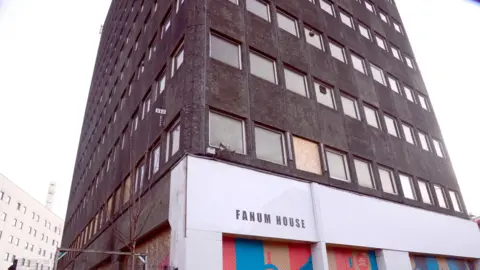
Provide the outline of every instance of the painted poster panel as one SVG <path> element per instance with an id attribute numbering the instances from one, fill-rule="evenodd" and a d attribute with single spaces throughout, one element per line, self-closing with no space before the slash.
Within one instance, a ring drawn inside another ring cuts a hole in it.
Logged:
<path id="1" fill-rule="evenodd" d="M 286 243 L 281 243 L 246 239 L 223 237 L 223 270 L 313 270 L 311 252 L 310 244 Z"/>
<path id="2" fill-rule="evenodd" d="M 418 256 L 410 256 L 412 266 L 412 270 L 475 270 L 474 262 L 466 260 L 462 260 L 450 258 L 440 257 Z"/>
<path id="3" fill-rule="evenodd" d="M 359 250 L 350 249 L 342 248 L 328 248 L 327 251 L 328 262 L 329 270 L 378 270 L 377 262 L 376 260 L 375 251 Z"/>

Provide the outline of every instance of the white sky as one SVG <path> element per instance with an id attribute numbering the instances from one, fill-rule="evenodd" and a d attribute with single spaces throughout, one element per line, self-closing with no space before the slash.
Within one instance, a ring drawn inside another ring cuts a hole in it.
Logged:
<path id="1" fill-rule="evenodd" d="M 100 36 L 99 30 L 104 21 L 111 0 L 0 0 L 0 171 L 41 202 L 45 202 L 49 181 L 57 181 L 57 191 L 53 211 L 64 218 L 66 209 L 82 121 Z M 466 0 L 396 0 L 430 96 L 469 211 L 480 215 L 480 179 L 476 171 L 480 146 L 476 140 L 479 133 L 480 100 L 480 88 L 475 78 L 479 75 L 480 51 L 480 36 L 477 29 L 480 24 L 480 6 Z"/>

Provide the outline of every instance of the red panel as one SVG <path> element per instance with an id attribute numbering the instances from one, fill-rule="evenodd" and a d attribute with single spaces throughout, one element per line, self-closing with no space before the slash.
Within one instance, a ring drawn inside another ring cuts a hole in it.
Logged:
<path id="1" fill-rule="evenodd" d="M 223 270 L 236 270 L 236 263 L 235 244 L 235 239 L 233 238 L 224 237 L 223 240 Z"/>
<path id="2" fill-rule="evenodd" d="M 299 269 L 307 263 L 309 258 L 311 254 L 311 248 L 309 244 L 290 244 L 288 245 L 289 249 L 290 265 L 290 269 L 293 270 Z"/>

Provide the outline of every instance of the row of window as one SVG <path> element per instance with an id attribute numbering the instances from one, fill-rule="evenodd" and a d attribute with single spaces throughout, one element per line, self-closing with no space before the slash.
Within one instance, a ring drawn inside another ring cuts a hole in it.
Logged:
<path id="1" fill-rule="evenodd" d="M 28 260 L 24 258 L 23 258 L 18 261 L 18 266 L 33 267 L 33 264 L 31 260 Z M 13 263 L 13 261 L 16 259 L 16 255 L 6 252 L 4 255 L 4 261 L 10 262 Z M 42 270 L 44 269 L 44 265 L 40 263 L 36 262 L 35 265 L 35 270 Z M 46 270 L 50 270 L 52 268 L 49 266 L 45 266 L 45 268 Z"/>
<path id="2" fill-rule="evenodd" d="M 237 68 L 241 69 L 241 50 L 240 45 L 218 34 L 212 32 L 210 36 L 210 57 L 217 60 Z M 388 87 L 397 94 L 404 95 L 410 101 L 414 103 L 418 102 L 423 109 L 430 111 L 431 109 L 427 100 L 427 97 L 411 89 L 410 87 L 403 85 L 403 91 L 399 80 L 390 74 L 386 73 L 376 65 L 369 63 L 369 70 L 374 80 Z M 251 49 L 249 53 L 250 69 L 250 73 L 256 76 L 276 84 L 278 83 L 276 61 L 265 55 Z M 308 97 L 308 90 L 307 75 L 286 65 L 284 67 L 285 84 L 287 89 L 299 94 Z M 342 62 L 347 63 L 347 56 L 345 48 L 341 45 L 329 39 L 329 47 L 332 56 Z M 367 61 L 357 54 L 351 51 L 350 56 L 351 62 L 354 68 L 366 75 L 368 74 L 367 65 Z M 319 48 L 323 48 L 322 38 L 313 39 L 316 41 L 309 41 L 307 37 L 307 41 L 312 44 L 316 44 Z"/>
<path id="3" fill-rule="evenodd" d="M 14 227 L 16 227 L 20 229 L 20 230 L 23 229 L 23 222 L 18 220 L 17 218 L 13 218 L 12 225 Z M 0 220 L 3 221 L 7 221 L 7 213 L 3 212 L 0 215 Z M 29 228 L 29 234 L 32 234 L 32 229 L 34 233 L 34 236 L 36 236 L 36 229 L 33 229 L 30 225 Z M 55 227 L 55 232 L 58 233 L 60 230 Z M 42 239 L 40 240 L 44 240 L 44 235 L 42 232 Z M 48 240 L 48 236 L 46 236 L 47 238 L 47 242 Z M 50 230 L 50 227 L 49 228 Z"/>
<path id="4" fill-rule="evenodd" d="M 347 12 L 339 7 L 338 15 L 342 23 L 353 29 L 358 28 L 359 33 L 364 37 L 372 41 L 374 40 L 377 45 L 384 50 L 388 52 L 388 46 L 385 38 L 376 32 L 372 35 L 371 31 L 366 24 L 359 22 L 356 28 L 354 18 Z M 279 27 L 295 36 L 300 37 L 300 33 L 297 19 L 293 16 L 277 8 L 277 22 Z M 269 4 L 260 0 L 247 0 L 246 8 L 254 14 L 268 21 L 271 21 L 270 17 Z M 323 49 L 321 35 L 320 33 L 306 26 L 305 31 L 306 41 L 320 49 Z M 415 69 L 415 65 L 412 57 L 407 56 L 406 54 L 402 55 L 399 48 L 391 44 L 390 46 L 393 56 L 402 62 L 405 57 L 405 62 L 409 68 Z M 333 4 L 326 0 L 319 0 L 321 8 L 329 14 L 335 17 L 337 13 Z M 378 13 L 384 22 L 389 23 L 388 15 L 384 12 L 380 10 Z M 370 2 L 365 1 L 366 8 L 375 13 L 375 7 Z M 403 33 L 400 24 L 392 20 L 394 27 L 398 32 Z M 314 2 L 314 0 L 310 0 L 309 1 Z"/>
<path id="5" fill-rule="evenodd" d="M 287 165 L 287 158 L 294 160 L 297 169 L 317 174 L 323 174 L 323 171 L 327 171 L 330 177 L 338 180 L 351 182 L 348 158 L 346 153 L 322 146 L 318 143 L 256 124 L 254 128 L 255 146 L 255 154 L 257 158 L 283 165 Z M 246 154 L 245 137 L 245 128 L 244 121 L 227 115 L 211 111 L 209 115 L 209 145 L 216 148 L 225 147 L 235 153 Z M 359 185 L 374 189 L 381 189 L 376 184 L 371 162 L 355 156 L 353 160 L 354 169 Z M 387 193 L 398 194 L 395 183 L 393 170 L 379 164 L 378 173 L 382 191 Z M 412 177 L 400 172 L 399 177 L 404 196 L 409 199 L 417 200 L 418 198 L 413 187 Z M 419 179 L 418 183 L 423 203 L 432 204 L 432 197 L 425 192 L 425 185 L 429 193 L 428 185 Z M 439 207 L 448 208 L 443 189 L 439 185 L 434 185 Z M 452 206 L 455 211 L 462 211 L 455 191 L 450 191 Z M 326 166 L 322 168 L 322 161 L 321 154 L 324 154 Z"/>
<path id="6" fill-rule="evenodd" d="M 375 8 L 375 6 L 371 2 L 364 0 L 363 0 L 365 7 L 367 10 L 373 13 L 378 15 L 383 22 L 389 25 L 392 24 L 392 25 L 397 32 L 401 34 L 405 34 L 400 23 L 389 17 L 386 12 L 379 8 Z M 361 4 L 362 0 L 355 0 Z M 319 0 L 322 1 L 326 1 L 324 0 Z M 389 0 L 388 0 L 386 1 L 391 1 Z"/>

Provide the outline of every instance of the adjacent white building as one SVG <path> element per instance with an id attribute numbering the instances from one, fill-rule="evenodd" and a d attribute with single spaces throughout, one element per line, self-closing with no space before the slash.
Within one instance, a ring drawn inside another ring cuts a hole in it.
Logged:
<path id="1" fill-rule="evenodd" d="M 37 269 L 48 270 L 53 269 L 53 259 L 55 255 L 56 248 L 60 246 L 64 221 L 41 203 L 35 199 L 0 173 L 0 269 L 7 269 L 12 263 L 15 258 L 18 260 L 17 269 Z"/>

